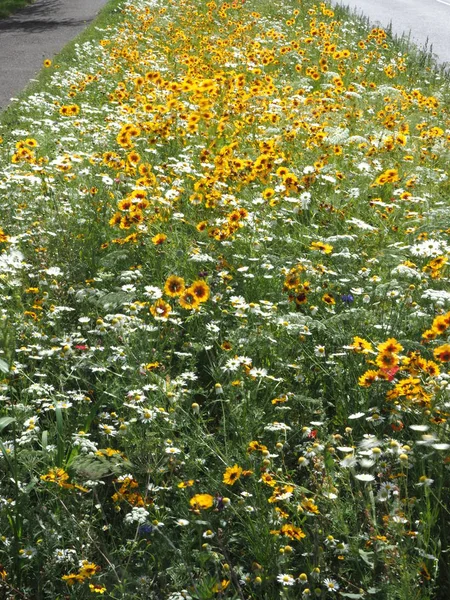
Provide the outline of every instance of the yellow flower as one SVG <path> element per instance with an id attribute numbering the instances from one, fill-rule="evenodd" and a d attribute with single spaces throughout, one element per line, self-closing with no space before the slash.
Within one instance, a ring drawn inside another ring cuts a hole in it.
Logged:
<path id="1" fill-rule="evenodd" d="M 9 240 L 9 236 L 6 234 L 5 233 L 1 227 L 0 228 L 0 243 L 3 242 L 8 242 Z"/>
<path id="2" fill-rule="evenodd" d="M 436 360 L 438 360 L 442 362 L 449 362 L 450 360 L 450 344 L 445 344 L 436 348 L 433 353 Z"/>
<path id="3" fill-rule="evenodd" d="M 137 152 L 133 151 L 127 155 L 127 159 L 130 164 L 134 166 L 135 165 L 137 165 L 141 159 L 140 155 Z"/>
<path id="4" fill-rule="evenodd" d="M 275 194 L 275 191 L 271 188 L 266 188 L 262 193 L 262 197 L 266 200 L 268 200 L 272 198 Z"/>
<path id="5" fill-rule="evenodd" d="M 378 351 L 381 353 L 386 353 L 384 352 L 393 353 L 398 353 L 402 351 L 403 350 L 403 346 L 394 338 L 389 338 L 389 339 L 382 343 L 377 346 Z"/>
<path id="6" fill-rule="evenodd" d="M 63 105 L 60 109 L 59 113 L 63 116 L 74 116 L 78 114 L 80 110 L 79 106 L 75 104 L 71 105 Z"/>
<path id="7" fill-rule="evenodd" d="M 192 293 L 199 303 L 202 303 L 207 301 L 210 295 L 210 289 L 206 282 L 202 280 L 198 280 L 191 284 L 191 286 L 186 291 Z"/>
<path id="8" fill-rule="evenodd" d="M 355 352 L 366 354 L 372 351 L 372 347 L 371 343 L 362 338 L 358 337 L 359 336 L 354 336 L 353 341 L 351 347 Z"/>
<path id="9" fill-rule="evenodd" d="M 187 480 L 179 483 L 177 485 L 178 488 L 182 489 L 193 486 L 194 484 L 194 480 Z"/>
<path id="10" fill-rule="evenodd" d="M 157 360 L 156 362 L 149 363 L 144 365 L 144 369 L 147 371 L 151 371 L 154 370 L 160 366 L 160 364 Z"/>
<path id="11" fill-rule="evenodd" d="M 197 231 L 202 232 L 200 231 L 204 231 L 207 228 L 208 224 L 208 222 L 206 221 L 200 221 L 196 226 Z"/>
<path id="12" fill-rule="evenodd" d="M 90 578 L 96 574 L 100 569 L 100 567 L 94 563 L 91 563 L 85 560 L 82 562 L 82 566 L 79 570 L 79 575 L 84 578 Z"/>
<path id="13" fill-rule="evenodd" d="M 164 291 L 165 294 L 171 297 L 176 297 L 180 296 L 184 293 L 185 289 L 185 284 L 184 279 L 175 275 L 171 275 L 165 282 Z"/>
<path id="14" fill-rule="evenodd" d="M 432 377 L 436 377 L 440 374 L 440 370 L 437 364 L 433 361 L 430 360 L 425 362 L 424 369 L 426 373 Z"/>
<path id="15" fill-rule="evenodd" d="M 257 441 L 251 441 L 248 446 L 247 451 L 249 453 L 257 451 L 264 453 L 268 452 L 267 446 L 264 445 Z"/>
<path id="16" fill-rule="evenodd" d="M 209 494 L 195 494 L 190 500 L 190 505 L 196 510 L 205 510 L 210 508 L 213 506 L 214 500 L 213 496 Z"/>
<path id="17" fill-rule="evenodd" d="M 61 579 L 67 584 L 67 585 L 72 586 L 76 583 L 83 583 L 85 579 L 82 575 L 78 574 L 69 574 L 67 575 L 63 575 Z"/>
<path id="18" fill-rule="evenodd" d="M 149 309 L 152 315 L 156 318 L 167 320 L 172 309 L 170 305 L 163 300 L 159 298 Z"/>
<path id="19" fill-rule="evenodd" d="M 103 594 L 105 593 L 107 588 L 101 585 L 97 584 L 89 584 L 89 589 L 90 587 L 91 592 L 99 594 Z"/>
<path id="20" fill-rule="evenodd" d="M 324 243 L 322 242 L 318 241 L 316 242 L 312 242 L 310 246 L 311 251 L 312 250 L 317 250 L 325 254 L 329 254 L 332 252 L 333 248 L 334 247 L 329 244 Z"/>
<path id="21" fill-rule="evenodd" d="M 436 333 L 436 332 L 431 329 L 427 330 L 422 334 L 422 338 L 426 341 L 429 341 L 435 339 L 437 334 Z"/>
<path id="22" fill-rule="evenodd" d="M 440 315 L 436 317 L 433 321 L 431 330 L 437 335 L 442 335 L 448 328 L 450 324 L 450 313 L 446 313 L 445 315 Z"/>
<path id="23" fill-rule="evenodd" d="M 387 183 L 394 183 L 400 180 L 398 173 L 399 172 L 395 169 L 387 169 L 386 171 L 378 176 L 372 186 L 376 186 L 383 185 Z"/>
<path id="24" fill-rule="evenodd" d="M 241 477 L 243 469 L 236 464 L 232 467 L 227 467 L 225 472 L 223 476 L 223 483 L 224 483 L 228 485 L 234 485 L 235 482 Z"/>
<path id="25" fill-rule="evenodd" d="M 318 507 L 314 502 L 312 499 L 305 498 L 298 507 L 298 508 L 301 512 L 303 510 L 309 513 L 316 514 L 320 514 Z"/>
<path id="26" fill-rule="evenodd" d="M 167 236 L 165 234 L 159 233 L 152 238 L 152 241 L 154 245 L 161 245 L 167 240 Z"/>
<path id="27" fill-rule="evenodd" d="M 397 366 L 399 362 L 398 356 L 394 353 L 388 352 L 382 352 L 377 356 L 376 360 L 376 364 L 382 369 L 391 369 Z"/>
<path id="28" fill-rule="evenodd" d="M 322 298 L 322 301 L 326 303 L 326 304 L 333 305 L 336 303 L 334 298 L 331 294 L 327 293 L 325 293 Z"/>
<path id="29" fill-rule="evenodd" d="M 370 385 L 374 383 L 378 379 L 379 373 L 378 371 L 371 370 L 367 370 L 363 375 L 359 377 L 358 384 L 362 387 L 370 387 Z"/>
<path id="30" fill-rule="evenodd" d="M 212 591 L 216 593 L 220 593 L 226 589 L 229 585 L 230 584 L 230 580 L 226 580 L 224 579 L 219 583 L 215 584 Z"/>
<path id="31" fill-rule="evenodd" d="M 290 539 L 294 539 L 299 540 L 307 536 L 306 535 L 300 528 L 299 528 L 291 524 L 286 524 L 282 526 L 281 531 L 282 534 L 290 538 Z"/>
<path id="32" fill-rule="evenodd" d="M 268 485 L 271 487 L 275 487 L 276 485 L 276 481 L 274 477 L 269 473 L 263 473 L 261 476 L 261 481 L 267 485 Z"/>
<path id="33" fill-rule="evenodd" d="M 69 478 L 69 475 L 61 468 L 51 468 L 47 474 L 41 475 L 40 480 L 47 482 L 54 482 L 61 486 L 61 484 Z"/>
<path id="34" fill-rule="evenodd" d="M 179 303 L 181 307 L 187 310 L 196 310 L 199 306 L 199 301 L 195 295 L 193 294 L 191 290 L 187 290 L 179 297 Z"/>

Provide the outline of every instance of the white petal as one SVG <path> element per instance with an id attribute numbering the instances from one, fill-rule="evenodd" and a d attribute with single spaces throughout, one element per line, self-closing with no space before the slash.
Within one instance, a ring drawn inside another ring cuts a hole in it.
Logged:
<path id="1" fill-rule="evenodd" d="M 375 480 L 375 478 L 373 475 L 369 474 L 359 474 L 355 475 L 356 480 L 357 479 L 364 482 L 369 482 Z"/>

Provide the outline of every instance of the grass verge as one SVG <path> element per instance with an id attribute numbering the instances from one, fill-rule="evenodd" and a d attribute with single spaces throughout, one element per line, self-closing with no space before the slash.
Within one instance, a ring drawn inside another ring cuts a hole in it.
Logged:
<path id="1" fill-rule="evenodd" d="M 445 600 L 449 583 L 446 557 L 449 541 L 449 330 L 448 258 L 450 226 L 448 164 L 450 132 L 448 78 L 412 51 L 409 56 L 380 28 L 369 29 L 345 11 L 312 2 L 166 2 L 140 0 L 109 4 L 99 20 L 44 70 L 40 78 L 0 118 L 0 190 L 3 208 L 0 234 L 1 340 L 0 468 L 1 498 L 0 589 L 10 598 L 46 599 L 103 597 L 114 599 L 360 598 Z"/>
<path id="2" fill-rule="evenodd" d="M 0 0 L 0 19 L 6 18 L 18 10 L 30 4 L 34 0 Z"/>

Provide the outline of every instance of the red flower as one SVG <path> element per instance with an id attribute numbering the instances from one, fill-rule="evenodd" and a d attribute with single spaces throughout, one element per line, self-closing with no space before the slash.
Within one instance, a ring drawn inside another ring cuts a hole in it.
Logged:
<path id="1" fill-rule="evenodd" d="M 399 369 L 398 365 L 389 369 L 382 369 L 382 372 L 386 374 L 388 378 L 389 381 L 392 381 L 394 379 L 395 375 Z"/>

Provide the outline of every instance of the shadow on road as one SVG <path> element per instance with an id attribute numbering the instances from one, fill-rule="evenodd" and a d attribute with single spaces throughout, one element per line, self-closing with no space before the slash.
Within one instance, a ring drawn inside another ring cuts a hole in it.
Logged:
<path id="1" fill-rule="evenodd" d="M 18 32 L 37 33 L 62 27 L 75 27 L 86 23 L 86 20 L 68 19 L 61 20 L 43 19 L 11 20 L 0 21 L 0 31 L 13 32 Z"/>
<path id="2" fill-rule="evenodd" d="M 8 18 L 0 19 L 0 32 L 12 32 L 39 33 L 63 27 L 77 27 L 86 23 L 86 19 L 65 19 L 58 18 L 60 12 L 60 2 L 57 0 L 37 0 L 37 1 L 23 8 Z"/>

